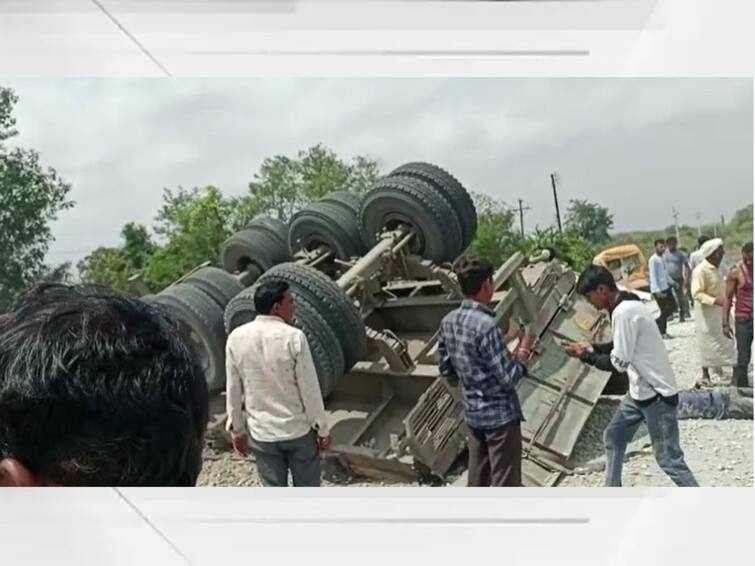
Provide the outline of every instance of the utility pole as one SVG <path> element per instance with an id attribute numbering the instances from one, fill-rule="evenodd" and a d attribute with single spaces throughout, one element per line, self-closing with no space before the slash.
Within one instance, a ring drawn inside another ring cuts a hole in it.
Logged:
<path id="1" fill-rule="evenodd" d="M 698 237 L 700 237 L 702 232 L 701 231 L 700 220 L 701 216 L 699 212 L 697 214 L 696 212 L 697 228 Z"/>
<path id="2" fill-rule="evenodd" d="M 530 210 L 531 207 L 528 206 L 526 207 L 523 206 L 523 201 L 520 197 L 518 200 L 519 207 L 520 229 L 521 235 L 523 239 L 525 235 L 523 219 L 524 211 Z"/>
<path id="3" fill-rule="evenodd" d="M 672 215 L 674 219 L 675 231 L 675 235 L 678 243 L 679 241 L 680 243 L 680 237 L 678 219 L 678 211 L 674 208 L 672 208 Z"/>
<path id="4" fill-rule="evenodd" d="M 555 204 L 556 212 L 556 216 L 559 232 L 562 232 L 562 227 L 559 208 L 556 185 L 557 175 L 555 172 L 550 175 Z"/>

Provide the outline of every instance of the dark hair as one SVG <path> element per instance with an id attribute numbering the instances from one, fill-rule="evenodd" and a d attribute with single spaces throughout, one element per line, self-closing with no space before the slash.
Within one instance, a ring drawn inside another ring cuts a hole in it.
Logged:
<path id="1" fill-rule="evenodd" d="M 675 236 L 671 236 L 666 239 L 666 244 L 678 244 L 678 241 L 676 237 Z"/>
<path id="2" fill-rule="evenodd" d="M 284 281 L 268 281 L 260 285 L 256 290 L 254 294 L 254 300 L 255 310 L 258 314 L 262 314 L 266 315 L 270 313 L 274 306 L 282 301 L 286 292 L 291 288 L 288 283 Z"/>
<path id="3" fill-rule="evenodd" d="M 660 239 L 655 239 L 654 244 L 654 246 L 657 246 L 659 244 L 666 244 L 666 240 L 662 238 L 658 238 Z"/>
<path id="4" fill-rule="evenodd" d="M 474 296 L 480 291 L 485 281 L 492 279 L 494 273 L 494 269 L 491 263 L 487 260 L 471 256 L 462 256 L 454 263 L 454 271 L 457 277 L 462 291 L 465 296 Z"/>
<path id="5" fill-rule="evenodd" d="M 601 285 L 605 285 L 610 291 L 618 290 L 612 273 L 604 267 L 596 265 L 590 265 L 582 272 L 578 279 L 576 287 L 577 293 L 583 296 L 595 291 Z"/>
<path id="6" fill-rule="evenodd" d="M 698 246 L 699 247 L 700 247 L 706 242 L 710 240 L 711 240 L 711 236 L 707 235 L 702 235 L 697 238 Z"/>
<path id="7" fill-rule="evenodd" d="M 208 420 L 208 393 L 204 374 L 193 351 L 179 337 L 178 329 L 163 312 L 134 298 L 105 289 L 47 283 L 32 290 L 0 318 L 0 458 L 15 458 L 43 482 L 67 486 L 194 486 L 201 469 L 204 436 Z"/>
<path id="8" fill-rule="evenodd" d="M 742 253 L 753 253 L 753 242 L 748 242 L 743 245 L 742 249 Z"/>

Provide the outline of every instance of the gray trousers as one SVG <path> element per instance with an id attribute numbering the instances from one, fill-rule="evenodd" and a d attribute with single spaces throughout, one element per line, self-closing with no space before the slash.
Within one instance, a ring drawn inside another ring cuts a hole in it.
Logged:
<path id="1" fill-rule="evenodd" d="M 680 318 L 680 322 L 690 317 L 690 312 L 688 299 L 686 296 L 686 289 L 681 279 L 674 279 L 674 286 L 672 286 L 672 291 L 677 304 Z"/>
<path id="2" fill-rule="evenodd" d="M 250 442 L 251 450 L 255 457 L 258 472 L 262 485 L 266 487 L 288 487 L 288 473 L 291 472 L 294 487 L 319 487 L 321 482 L 321 464 L 315 431 L 313 430 L 305 436 L 292 440 L 273 442 L 260 442 L 251 437 Z"/>
<path id="3" fill-rule="evenodd" d="M 677 408 L 658 397 L 648 405 L 642 406 L 628 395 L 623 398 L 612 420 L 604 432 L 604 438 L 607 458 L 606 471 L 606 486 L 621 486 L 623 462 L 627 446 L 642 422 L 646 423 L 657 463 L 676 485 L 682 487 L 697 487 L 698 483 L 687 465 L 679 441 L 679 433 L 677 415 Z"/>

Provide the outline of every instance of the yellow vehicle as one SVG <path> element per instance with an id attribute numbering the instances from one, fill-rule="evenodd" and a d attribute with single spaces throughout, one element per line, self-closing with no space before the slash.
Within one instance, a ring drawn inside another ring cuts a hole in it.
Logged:
<path id="1" fill-rule="evenodd" d="M 597 265 L 602 265 L 612 272 L 616 281 L 631 289 L 645 291 L 649 291 L 649 275 L 646 259 L 638 246 L 634 244 L 627 244 L 610 248 L 602 251 L 594 258 L 593 263 Z"/>

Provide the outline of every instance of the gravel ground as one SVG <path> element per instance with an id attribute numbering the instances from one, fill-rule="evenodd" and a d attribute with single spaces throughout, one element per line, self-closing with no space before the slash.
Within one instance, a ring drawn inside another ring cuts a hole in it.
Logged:
<path id="1" fill-rule="evenodd" d="M 689 466 L 702 486 L 753 486 L 753 422 L 741 420 L 684 420 L 679 423 L 681 445 Z M 616 407 L 616 400 L 601 400 L 592 414 L 575 448 L 572 458 L 575 467 L 586 466 L 590 463 L 599 470 L 590 473 L 567 476 L 561 481 L 560 486 L 595 486 L 602 485 L 604 478 L 603 466 L 604 462 L 601 436 Z M 697 353 L 694 324 L 690 321 L 685 323 L 671 322 L 668 331 L 674 338 L 666 342 L 679 387 L 684 389 L 693 387 L 700 375 L 700 367 Z M 624 466 L 624 486 L 670 486 L 674 485 L 657 465 L 650 449 L 647 429 L 642 425 L 629 449 L 638 453 L 629 456 Z M 728 369 L 721 382 L 726 383 L 731 377 Z"/>
<path id="2" fill-rule="evenodd" d="M 198 486 L 248 487 L 261 485 L 255 464 L 252 459 L 246 459 L 233 455 L 229 452 L 206 448 L 204 456 L 204 465 L 198 481 Z M 321 485 L 329 487 L 358 487 L 362 486 L 383 487 L 389 486 L 408 487 L 420 486 L 416 483 L 403 482 L 397 483 L 373 481 L 347 477 L 324 466 L 324 477 Z"/>
<path id="3" fill-rule="evenodd" d="M 753 421 L 684 420 L 680 422 L 681 442 L 688 464 L 702 486 L 753 486 Z M 597 405 L 580 436 L 572 456 L 574 468 L 595 470 L 564 477 L 559 486 L 599 486 L 604 482 L 602 432 L 610 420 L 618 399 L 603 399 Z M 205 486 L 259 486 L 259 480 L 253 461 L 231 455 L 222 439 L 215 437 L 205 451 L 204 465 L 198 484 Z M 675 338 L 666 342 L 680 388 L 691 388 L 699 376 L 699 363 L 697 359 L 693 322 L 670 322 L 669 333 Z M 658 467 L 650 450 L 646 428 L 641 426 L 629 450 L 629 456 L 624 468 L 624 486 L 672 486 L 673 484 Z M 416 483 L 390 483 L 348 478 L 325 465 L 323 486 L 416 486 Z"/>

